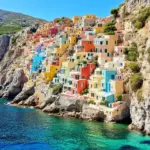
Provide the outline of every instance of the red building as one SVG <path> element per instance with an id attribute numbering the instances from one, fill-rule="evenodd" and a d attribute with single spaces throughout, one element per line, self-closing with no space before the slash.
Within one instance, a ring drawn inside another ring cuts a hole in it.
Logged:
<path id="1" fill-rule="evenodd" d="M 87 52 L 95 52 L 95 48 L 94 43 L 93 41 L 86 40 L 82 40 L 82 46 L 84 46 L 84 51 Z"/>
<path id="2" fill-rule="evenodd" d="M 88 81 L 85 79 L 78 79 L 80 80 L 75 80 L 74 82 L 74 86 L 72 88 L 72 93 L 75 94 L 81 94 L 83 90 L 84 91 L 88 86 Z"/>
<path id="3" fill-rule="evenodd" d="M 90 75 L 92 74 L 96 67 L 97 66 L 93 63 L 88 63 L 86 66 L 81 68 L 81 73 L 82 79 L 87 79 L 88 80 Z"/>
<path id="4" fill-rule="evenodd" d="M 80 68 L 80 72 L 78 73 L 73 74 L 72 76 L 73 80 L 72 93 L 75 94 L 81 94 L 88 86 L 88 80 L 90 76 L 93 72 L 95 70 L 96 66 L 94 63 L 89 63 L 85 66 Z"/>
<path id="5" fill-rule="evenodd" d="M 58 32 L 58 28 L 57 27 L 53 27 L 49 29 L 49 34 L 52 36 L 56 36 L 56 35 Z"/>

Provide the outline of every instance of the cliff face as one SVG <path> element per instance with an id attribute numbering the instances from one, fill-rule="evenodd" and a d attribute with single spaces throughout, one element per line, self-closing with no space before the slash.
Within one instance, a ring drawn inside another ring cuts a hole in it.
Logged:
<path id="1" fill-rule="evenodd" d="M 0 62 L 3 58 L 3 57 L 7 51 L 9 46 L 10 38 L 8 35 L 3 35 L 1 36 L 0 37 Z"/>
<path id="2" fill-rule="evenodd" d="M 120 16 L 119 20 L 121 20 L 120 22 L 124 24 L 124 31 L 123 29 L 124 35 L 124 43 L 129 46 L 132 42 L 137 44 L 137 51 L 139 55 L 135 63 L 139 64 L 140 68 L 141 68 L 139 73 L 142 75 L 143 81 L 142 87 L 137 91 L 136 92 L 131 88 L 130 75 L 134 74 L 135 73 L 128 74 L 128 80 L 127 84 L 129 87 L 130 101 L 131 99 L 130 109 L 130 113 L 132 122 L 130 126 L 129 127 L 130 129 L 134 129 L 142 131 L 148 134 L 150 134 L 150 118 L 149 120 L 150 114 L 150 97 L 149 99 L 150 93 L 150 75 L 149 77 L 150 72 L 149 57 L 149 53 L 148 49 L 150 48 L 150 41 L 149 34 L 150 36 L 149 27 L 149 22 L 147 19 L 145 26 L 139 29 L 137 29 L 133 23 L 133 21 L 138 15 L 140 8 L 140 6 L 144 5 L 145 6 L 149 5 L 149 4 L 146 0 L 145 3 L 138 3 L 137 1 L 130 1 L 130 0 L 120 8 Z M 132 10 L 130 14 L 126 14 L 128 11 L 128 6 L 132 7 Z M 137 3 L 133 5 L 133 2 Z M 134 10 L 134 7 L 136 11 L 132 11 Z M 126 11 L 121 11 L 121 10 L 125 10 Z M 139 93 L 140 90 L 140 95 Z"/>

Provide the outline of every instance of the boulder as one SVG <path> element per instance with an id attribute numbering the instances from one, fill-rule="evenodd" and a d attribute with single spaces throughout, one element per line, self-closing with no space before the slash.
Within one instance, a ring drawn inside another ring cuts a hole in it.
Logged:
<path id="1" fill-rule="evenodd" d="M 23 100 L 25 100 L 30 97 L 30 96 L 34 94 L 35 91 L 34 86 L 35 85 L 31 85 L 27 87 L 24 87 L 22 91 L 14 98 L 14 102 L 17 103 Z"/>
<path id="2" fill-rule="evenodd" d="M 27 106 L 36 106 L 38 103 L 38 99 L 33 95 L 31 96 L 27 99 L 28 100 L 23 101 L 23 104 Z"/>
<path id="3" fill-rule="evenodd" d="M 83 100 L 79 100 L 75 97 L 71 97 L 61 96 L 59 100 L 58 99 L 58 104 L 56 105 L 59 105 L 61 111 L 68 111 L 73 112 L 71 111 L 80 112 L 82 111 L 82 107 L 84 103 L 84 101 Z"/>
<path id="4" fill-rule="evenodd" d="M 103 111 L 100 110 L 98 106 L 94 105 L 90 104 L 92 105 L 86 104 L 82 106 L 84 107 L 83 108 L 81 117 L 82 119 L 91 120 L 100 121 L 104 121 L 105 117 L 106 117 Z"/>
<path id="5" fill-rule="evenodd" d="M 60 109 L 59 108 L 56 104 L 55 102 L 51 104 L 48 104 L 43 110 L 43 112 L 52 113 L 58 113 Z"/>

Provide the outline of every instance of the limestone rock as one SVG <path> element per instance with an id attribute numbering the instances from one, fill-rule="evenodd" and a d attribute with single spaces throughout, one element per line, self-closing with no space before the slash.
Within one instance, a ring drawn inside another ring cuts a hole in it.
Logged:
<path id="1" fill-rule="evenodd" d="M 58 104 L 60 108 L 61 111 L 68 111 L 73 112 L 71 111 L 80 112 L 82 111 L 83 102 L 84 104 L 83 100 L 79 100 L 76 98 L 72 98 L 64 96 L 61 96 L 58 102 Z"/>
<path id="2" fill-rule="evenodd" d="M 51 104 L 48 104 L 43 110 L 43 112 L 54 113 L 58 113 L 60 109 L 59 108 L 56 104 L 55 102 Z"/>
<path id="3" fill-rule="evenodd" d="M 30 97 L 30 96 L 34 94 L 35 91 L 34 86 L 35 85 L 31 85 L 28 87 L 23 88 L 23 90 L 15 97 L 14 102 L 17 103 L 23 100 L 25 100 Z"/>
<path id="4" fill-rule="evenodd" d="M 8 74 L 6 76 L 6 80 L 4 84 L 4 86 L 2 90 L 2 94 L 0 95 L 4 96 L 2 97 L 8 99 L 12 99 L 21 92 L 24 85 L 24 83 L 28 82 L 27 81 L 27 78 L 25 74 L 23 69 L 17 69 L 14 71 L 8 72 Z"/>
<path id="5" fill-rule="evenodd" d="M 132 120 L 132 124 L 129 126 L 131 130 L 132 129 L 140 130 L 148 134 L 150 134 L 150 99 L 148 99 L 144 101 L 139 103 L 137 100 L 133 100 L 131 103 L 130 110 Z"/>
<path id="6" fill-rule="evenodd" d="M 90 120 L 103 121 L 105 118 L 106 117 L 103 111 L 100 110 L 99 107 L 98 107 L 94 105 L 85 104 L 87 105 L 83 105 L 83 108 L 81 118 L 83 119 Z"/>

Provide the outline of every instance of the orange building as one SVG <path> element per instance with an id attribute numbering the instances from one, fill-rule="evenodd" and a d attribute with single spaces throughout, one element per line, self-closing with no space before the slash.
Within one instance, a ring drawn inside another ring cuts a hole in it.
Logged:
<path id="1" fill-rule="evenodd" d="M 82 45 L 84 48 L 84 52 L 95 52 L 95 49 L 94 42 L 89 40 L 82 40 Z"/>

